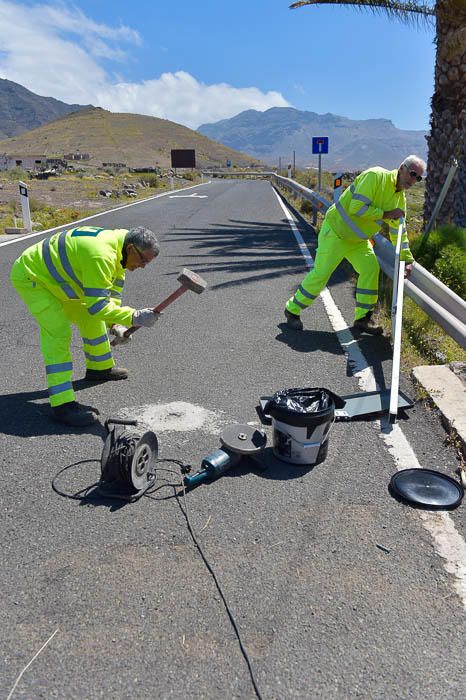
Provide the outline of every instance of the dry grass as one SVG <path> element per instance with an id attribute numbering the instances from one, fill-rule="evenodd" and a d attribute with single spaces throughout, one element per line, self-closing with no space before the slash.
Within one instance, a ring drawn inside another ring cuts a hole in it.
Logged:
<path id="1" fill-rule="evenodd" d="M 99 108 L 76 112 L 37 128 L 0 142 L 0 153 L 31 155 L 46 155 L 50 157 L 62 157 L 66 153 L 78 152 L 90 154 L 89 166 L 99 166 L 104 162 L 123 163 L 130 167 L 141 167 L 150 166 L 171 167 L 171 149 L 196 149 L 196 162 L 198 167 L 216 166 L 225 166 L 227 158 L 232 161 L 233 166 L 246 166 L 257 162 L 256 158 L 228 148 L 188 128 L 170 121 L 142 115 L 112 113 Z"/>

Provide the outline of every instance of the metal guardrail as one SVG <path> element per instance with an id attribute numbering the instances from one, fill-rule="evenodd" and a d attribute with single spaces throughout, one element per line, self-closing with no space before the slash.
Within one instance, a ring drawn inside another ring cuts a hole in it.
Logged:
<path id="1" fill-rule="evenodd" d="M 447 334 L 455 340 L 462 348 L 466 349 L 466 302 L 415 261 L 410 277 L 405 282 L 405 292 L 420 308 L 443 328 Z M 271 182 L 310 202 L 315 212 L 325 214 L 331 203 L 320 194 L 302 185 L 295 181 L 272 172 L 242 173 L 238 172 L 233 175 L 240 176 L 251 175 L 270 176 Z M 393 275 L 395 251 L 391 243 L 380 234 L 376 234 L 374 238 L 374 250 L 382 270 L 389 278 L 393 279 Z M 218 171 L 214 174 L 231 177 L 233 173 Z"/>

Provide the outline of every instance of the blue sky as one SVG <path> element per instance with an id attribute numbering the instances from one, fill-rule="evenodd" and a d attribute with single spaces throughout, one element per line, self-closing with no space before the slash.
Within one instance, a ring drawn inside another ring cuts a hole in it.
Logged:
<path id="1" fill-rule="evenodd" d="M 54 97 L 69 103 L 92 104 L 117 112 L 130 112 L 161 117 L 195 128 L 204 123 L 230 117 L 248 108 L 262 110 L 275 106 L 289 106 L 322 114 L 329 112 L 354 119 L 389 118 L 399 128 L 428 130 L 435 60 L 434 27 L 407 26 L 382 14 L 374 15 L 351 8 L 323 6 L 289 10 L 287 0 L 177 0 L 171 1 L 86 0 L 51 2 L 0 0 L 0 77 L 18 82 L 37 94 Z"/>

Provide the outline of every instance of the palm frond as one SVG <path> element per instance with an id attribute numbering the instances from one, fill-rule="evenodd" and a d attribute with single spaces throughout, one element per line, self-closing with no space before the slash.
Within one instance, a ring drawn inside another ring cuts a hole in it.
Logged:
<path id="1" fill-rule="evenodd" d="M 407 0 L 403 1 L 391 0 L 300 0 L 289 5 L 290 9 L 296 9 L 308 5 L 345 5 L 354 7 L 358 9 L 367 9 L 375 13 L 380 13 L 388 15 L 392 19 L 399 19 L 407 23 L 414 22 L 424 22 L 428 24 L 432 24 L 432 18 L 435 17 L 435 11 L 434 0 Z"/>

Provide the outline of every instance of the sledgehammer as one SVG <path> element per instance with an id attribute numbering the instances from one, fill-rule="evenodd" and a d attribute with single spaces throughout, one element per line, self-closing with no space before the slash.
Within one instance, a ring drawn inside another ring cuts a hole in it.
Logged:
<path id="1" fill-rule="evenodd" d="M 206 289 L 207 283 L 201 276 L 186 268 L 185 267 L 177 278 L 177 281 L 180 282 L 180 287 L 159 304 L 153 308 L 153 313 L 159 313 L 188 290 L 200 294 Z M 141 326 L 132 326 L 125 331 L 124 336 L 127 337 L 131 336 Z"/>

